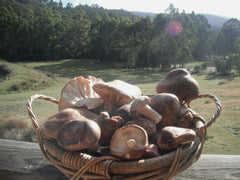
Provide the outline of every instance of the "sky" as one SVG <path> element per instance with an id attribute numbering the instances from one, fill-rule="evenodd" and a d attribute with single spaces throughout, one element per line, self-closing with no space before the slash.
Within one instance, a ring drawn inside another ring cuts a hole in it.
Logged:
<path id="1" fill-rule="evenodd" d="M 229 18 L 238 18 L 240 21 L 240 9 L 239 0 L 148 0 L 144 1 L 138 0 L 62 0 L 64 7 L 67 3 L 71 3 L 75 6 L 80 4 L 87 5 L 97 4 L 101 7 L 108 9 L 123 9 L 129 11 L 135 11 L 157 13 L 163 13 L 168 8 L 170 4 L 173 4 L 175 8 L 178 8 L 181 13 L 183 9 L 187 13 L 191 13 L 193 10 L 197 14 L 209 14 L 218 15 Z M 59 0 L 54 0 L 57 1 Z"/>

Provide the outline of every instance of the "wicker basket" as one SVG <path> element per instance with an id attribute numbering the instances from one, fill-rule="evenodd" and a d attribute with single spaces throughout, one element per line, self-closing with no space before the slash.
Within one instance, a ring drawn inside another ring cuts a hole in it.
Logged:
<path id="1" fill-rule="evenodd" d="M 55 141 L 43 138 L 40 134 L 40 127 L 37 121 L 37 119 L 32 110 L 32 104 L 35 99 L 43 99 L 58 104 L 59 101 L 51 97 L 35 94 L 28 100 L 27 107 L 29 115 L 32 121 L 33 126 L 36 131 L 39 145 L 44 157 L 49 161 L 70 179 L 126 179 L 130 180 L 143 179 L 170 179 L 186 169 L 199 159 L 201 154 L 206 137 L 206 129 L 213 124 L 218 117 L 221 110 L 221 106 L 220 102 L 216 96 L 209 94 L 199 95 L 199 98 L 209 98 L 213 100 L 216 105 L 216 112 L 209 121 L 205 124 L 201 121 L 196 125 L 196 129 L 197 137 L 195 141 L 189 144 L 179 146 L 175 151 L 153 158 L 130 161 L 124 161 L 112 156 L 95 156 L 79 152 L 69 152 L 59 147 Z"/>

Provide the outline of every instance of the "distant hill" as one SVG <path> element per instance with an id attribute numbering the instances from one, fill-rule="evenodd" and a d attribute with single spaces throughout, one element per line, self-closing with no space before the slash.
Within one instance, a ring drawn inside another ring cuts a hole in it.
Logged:
<path id="1" fill-rule="evenodd" d="M 132 11 L 130 12 L 138 16 L 142 17 L 146 17 L 148 15 L 153 19 L 157 14 L 158 13 L 154 13 L 142 12 Z"/>
<path id="2" fill-rule="evenodd" d="M 215 15 L 207 14 L 203 14 L 208 20 L 209 24 L 213 27 L 211 28 L 218 28 L 222 29 L 221 28 L 225 22 L 229 20 L 229 19 L 224 17 Z"/>
<path id="3" fill-rule="evenodd" d="M 207 14 L 203 14 L 203 17 L 204 15 L 207 19 L 212 28 L 212 29 L 216 30 L 220 30 L 223 25 L 228 19 L 224 17 L 216 15 Z M 158 14 L 156 13 L 140 12 L 133 11 L 130 12 L 138 16 L 142 17 L 146 17 L 148 14 L 152 19 Z"/>

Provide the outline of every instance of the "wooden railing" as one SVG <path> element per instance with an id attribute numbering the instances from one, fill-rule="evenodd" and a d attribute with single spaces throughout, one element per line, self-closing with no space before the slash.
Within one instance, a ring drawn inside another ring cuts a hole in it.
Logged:
<path id="1" fill-rule="evenodd" d="M 39 147 L 37 143 L 24 142 L 0 139 L 0 179 L 20 179 L 28 180 L 32 179 L 43 180 L 58 180 L 67 179 L 62 173 L 49 162 L 45 160 L 40 151 Z M 222 179 L 231 180 L 240 180 L 240 155 L 202 155 L 200 159 L 185 171 L 181 173 L 177 176 L 172 179 L 177 180 L 207 180 L 205 179 L 214 180 L 224 180 Z"/>

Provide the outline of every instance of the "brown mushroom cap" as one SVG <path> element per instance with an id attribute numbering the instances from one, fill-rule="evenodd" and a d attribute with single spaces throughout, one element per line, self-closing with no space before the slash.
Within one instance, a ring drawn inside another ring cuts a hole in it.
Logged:
<path id="1" fill-rule="evenodd" d="M 93 87 L 94 91 L 98 93 L 100 97 L 104 99 L 105 105 L 105 110 L 109 112 L 114 106 L 118 106 L 118 107 L 124 104 L 126 104 L 132 101 L 138 97 L 141 96 L 141 90 L 136 86 L 125 82 L 120 80 L 116 80 L 109 82 L 105 83 L 103 82 L 94 84 Z"/>
<path id="2" fill-rule="evenodd" d="M 156 127 L 155 122 L 146 118 L 142 117 L 137 117 L 139 118 L 136 118 L 131 121 L 126 122 L 125 125 L 132 125 L 134 124 L 139 126 L 143 128 L 147 132 L 148 136 L 150 136 L 154 134 L 155 132 L 156 134 Z"/>
<path id="3" fill-rule="evenodd" d="M 161 93 L 165 92 L 174 94 L 178 97 L 180 102 L 189 104 L 192 100 L 197 98 L 199 94 L 199 85 L 198 83 L 191 75 L 186 69 L 182 69 L 181 68 L 170 71 L 157 85 L 156 88 L 157 93 Z"/>
<path id="4" fill-rule="evenodd" d="M 111 154 L 121 158 L 124 159 L 137 159 L 143 156 L 146 150 L 146 146 L 148 145 L 148 138 L 147 134 L 145 130 L 139 126 L 135 125 L 127 125 L 129 126 L 124 126 L 120 129 L 116 130 L 112 137 L 110 144 L 110 148 Z"/>
<path id="5" fill-rule="evenodd" d="M 67 150 L 72 151 L 76 151 L 86 149 L 93 151 L 97 150 L 98 146 L 99 146 L 98 141 L 100 138 L 101 132 L 99 127 L 97 123 L 93 121 L 84 119 L 86 120 L 72 120 L 65 123 L 61 128 L 58 133 L 57 140 L 59 146 L 62 147 Z"/>
<path id="6" fill-rule="evenodd" d="M 160 133 L 160 136 L 157 141 L 158 148 L 162 150 L 172 150 L 176 148 L 180 144 L 186 144 L 191 142 L 195 140 L 196 136 L 196 134 L 194 130 L 186 128 L 182 128 L 170 126 L 167 126 L 162 129 Z"/>
<path id="7" fill-rule="evenodd" d="M 77 102 L 81 104 L 79 101 L 86 98 L 100 98 L 98 94 L 92 89 L 92 86 L 96 83 L 105 82 L 101 79 L 98 79 L 92 76 L 88 76 L 87 78 L 82 77 L 84 76 L 80 76 L 72 79 L 66 83 L 61 92 L 61 97 L 59 101 L 59 110 L 61 110 L 67 108 L 75 108 Z M 85 103 L 85 107 L 91 106 L 92 107 L 93 105 L 93 101 L 91 100 L 83 102 Z M 101 100 L 100 100 L 94 105 L 101 105 Z M 90 103 L 89 105 L 86 103 Z"/>
<path id="8" fill-rule="evenodd" d="M 81 116 L 79 112 L 75 109 L 69 108 L 65 108 L 67 109 L 64 109 L 58 113 L 50 117 L 45 121 L 41 127 L 41 131 L 42 135 L 48 138 L 52 138 L 55 139 L 57 138 L 57 134 L 59 130 L 64 123 L 73 119 L 79 119 Z"/>
<path id="9" fill-rule="evenodd" d="M 80 118 L 78 119 L 83 119 L 83 120 L 87 119 L 88 120 L 92 120 L 96 122 L 97 123 L 98 123 L 99 117 L 97 114 L 91 111 L 84 108 L 76 108 L 76 109 L 80 114 Z"/>
<path id="10" fill-rule="evenodd" d="M 161 93 L 154 95 L 151 99 L 149 105 L 156 111 L 160 114 L 161 114 L 163 118 L 161 122 L 159 123 L 162 127 L 169 126 L 176 126 L 177 124 L 176 119 L 178 115 L 180 108 L 180 103 L 176 95 L 168 93 Z"/>

